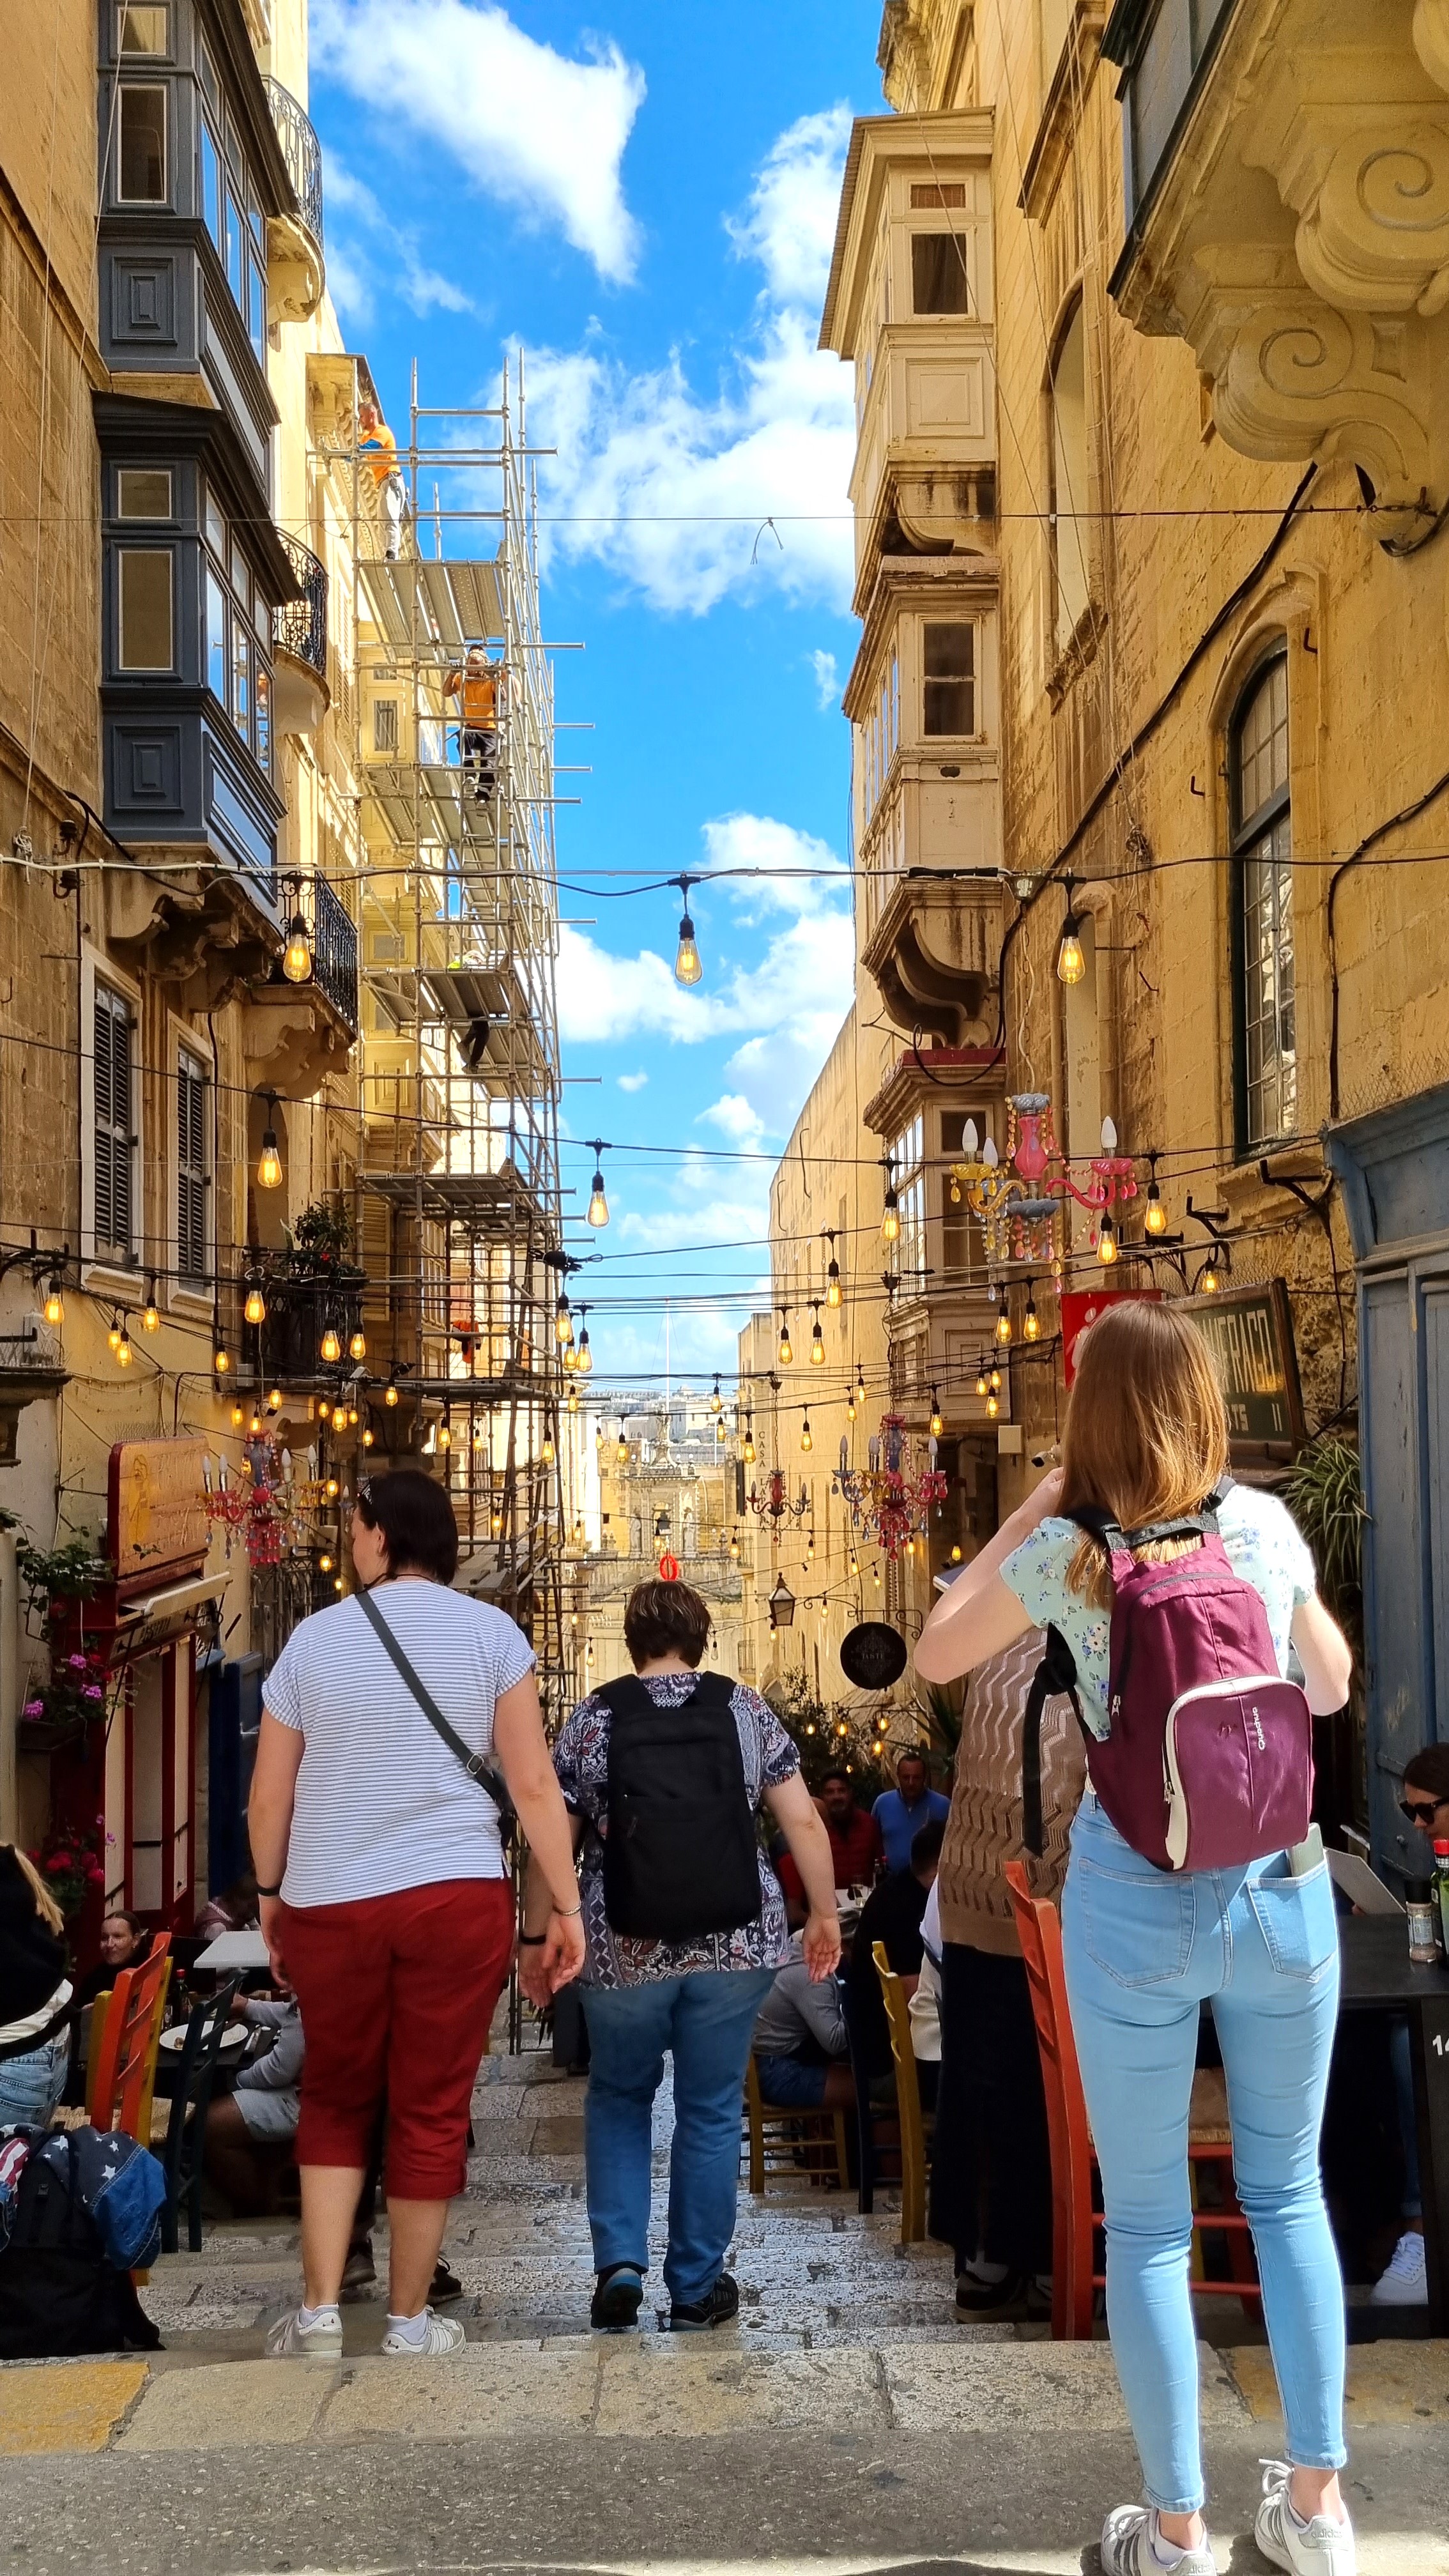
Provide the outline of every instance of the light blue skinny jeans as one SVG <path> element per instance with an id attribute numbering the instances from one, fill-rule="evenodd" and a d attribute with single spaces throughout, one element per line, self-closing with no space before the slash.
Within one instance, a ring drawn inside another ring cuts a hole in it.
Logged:
<path id="1" fill-rule="evenodd" d="M 1345 2329 L 1341 2276 L 1321 2191 L 1319 2138 L 1338 2003 L 1339 1973 L 1335 1909 L 1327 1866 L 1295 1880 L 1281 1854 L 1232 1871 L 1167 1875 L 1131 1850 L 1089 1793 L 1076 1819 L 1061 1915 L 1071 2013 L 1102 2184 L 1106 2219 L 1108 2325 L 1117 2368 L 1143 2467 L 1147 2500 L 1162 2511 L 1188 2515 L 1204 2504 L 1196 2343 L 1189 2282 L 1192 2213 L 1186 2154 L 1200 2003 L 1210 1998 L 1226 2073 L 1237 2190 L 1257 2251 L 1266 2326 L 1285 2416 L 1287 2457 L 1295 2467 L 1339 2468 L 1347 2457 L 1342 2435 Z"/>
<path id="2" fill-rule="evenodd" d="M 735 2221 L 745 2071 L 755 2019 L 776 1972 L 769 1968 L 695 1972 L 618 1989 L 580 1987 L 592 2051 L 585 2109 L 585 2152 L 588 2211 L 596 2270 L 625 2262 L 647 2270 L 651 2187 L 651 2111 L 663 2075 L 665 2050 L 673 2056 L 675 2128 L 671 2151 L 668 2233 L 664 2278 L 673 2305 L 692 2305 L 705 2299 L 720 2275 Z"/>
<path id="3" fill-rule="evenodd" d="M 0 2062 L 0 2129 L 11 2125 L 48 2128 L 65 2087 L 71 2052 L 71 2033 L 68 2028 L 34 2050 Z"/>

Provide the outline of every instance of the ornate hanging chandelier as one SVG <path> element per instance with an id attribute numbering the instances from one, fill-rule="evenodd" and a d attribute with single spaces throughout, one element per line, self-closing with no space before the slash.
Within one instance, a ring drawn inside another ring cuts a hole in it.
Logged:
<path id="1" fill-rule="evenodd" d="M 882 1416 L 880 1435 L 869 1440 L 869 1465 L 864 1469 L 851 1467 L 842 1442 L 842 1456 L 831 1480 L 851 1514 L 853 1527 L 867 1543 L 879 1544 L 890 1559 L 896 1560 L 916 1536 L 926 1531 L 931 1511 L 944 1503 L 948 1489 L 947 1476 L 929 1463 L 921 1469 L 912 1462 L 904 1422 L 897 1414 Z"/>
<path id="2" fill-rule="evenodd" d="M 1064 1263 L 1062 1218 L 1068 1198 L 1087 1209 L 1095 1219 L 1089 1239 L 1104 1267 L 1116 1260 L 1118 1248 L 1113 1209 L 1138 1195 L 1135 1159 L 1117 1151 L 1117 1132 L 1110 1117 L 1102 1121 L 1100 1152 L 1087 1161 L 1088 1178 L 1079 1182 L 1055 1138 L 1049 1094 L 1021 1093 L 1008 1097 L 1007 1155 L 1004 1163 L 990 1135 L 980 1147 L 974 1120 L 967 1123 L 963 1140 L 968 1159 L 949 1167 L 950 1197 L 958 1206 L 963 1198 L 982 1225 L 989 1270 L 1015 1262 L 1047 1267 L 1059 1281 Z"/>

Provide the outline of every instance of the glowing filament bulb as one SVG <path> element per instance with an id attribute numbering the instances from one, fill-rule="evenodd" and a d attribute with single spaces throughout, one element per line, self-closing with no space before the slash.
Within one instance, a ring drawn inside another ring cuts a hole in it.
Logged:
<path id="1" fill-rule="evenodd" d="M 113 1356 L 118 1352 L 122 1337 L 122 1328 L 119 1310 L 113 1316 L 113 1321 L 108 1333 L 108 1344 Z"/>
<path id="2" fill-rule="evenodd" d="M 930 1420 L 930 1432 L 933 1437 L 939 1438 L 945 1429 L 936 1388 L 932 1388 L 932 1408 Z"/>
<path id="3" fill-rule="evenodd" d="M 1000 1409 L 999 1400 L 995 1393 L 988 1393 L 985 1410 L 988 1419 L 994 1420 L 998 1417 Z"/>
<path id="4" fill-rule="evenodd" d="M 810 1365 L 817 1367 L 823 1367 L 825 1359 L 825 1354 L 822 1331 L 818 1319 L 813 1326 Z"/>
<path id="5" fill-rule="evenodd" d="M 141 1319 L 143 1331 L 151 1335 L 159 1330 L 161 1320 L 156 1298 L 156 1286 L 154 1276 L 148 1283 L 147 1301 Z"/>
<path id="6" fill-rule="evenodd" d="M 1064 924 L 1056 959 L 1056 972 L 1059 979 L 1065 986 L 1074 987 L 1082 982 L 1086 973 L 1086 959 L 1079 935 L 1080 924 L 1077 916 L 1069 911 Z"/>
<path id="7" fill-rule="evenodd" d="M 694 924 L 686 908 L 680 921 L 678 943 L 674 969 L 675 978 L 682 986 L 695 986 L 702 978 L 702 965 L 696 941 Z"/>
<path id="8" fill-rule="evenodd" d="M 280 1187 L 283 1179 L 283 1170 L 275 1128 L 268 1126 L 263 1136 L 256 1177 L 258 1186 L 268 1190 Z"/>
<path id="9" fill-rule="evenodd" d="M 1119 1254 L 1115 1232 L 1110 1216 L 1104 1214 L 1100 1221 L 1098 1233 L 1097 1255 L 1098 1263 L 1107 1268 L 1115 1263 Z"/>
<path id="10" fill-rule="evenodd" d="M 881 1229 L 881 1238 L 884 1243 L 891 1244 L 898 1240 L 900 1232 L 897 1194 L 893 1186 L 886 1191 Z"/>
<path id="11" fill-rule="evenodd" d="M 280 1385 L 274 1385 L 268 1396 L 268 1407 L 274 1413 L 280 1411 L 283 1403 L 283 1392 Z"/>
<path id="12" fill-rule="evenodd" d="M 1034 1342 L 1039 1337 L 1040 1325 L 1038 1314 L 1033 1301 L 1029 1296 L 1024 1318 L 1023 1328 L 1025 1340 Z"/>
<path id="13" fill-rule="evenodd" d="M 384 1403 L 390 1409 L 395 1409 L 399 1402 L 399 1392 L 395 1381 L 390 1380 L 384 1392 Z"/>
<path id="14" fill-rule="evenodd" d="M 331 1417 L 333 1430 L 340 1432 L 346 1428 L 347 1420 L 346 1407 L 339 1403 L 334 1409 Z"/>
<path id="15" fill-rule="evenodd" d="M 541 1445 L 540 1456 L 542 1465 L 546 1468 L 551 1467 L 555 1462 L 555 1447 L 552 1438 L 546 1434 Z"/>
<path id="16" fill-rule="evenodd" d="M 591 1184 L 591 1194 L 587 1210 L 587 1221 L 591 1227 L 602 1228 L 609 1223 L 609 1211 L 605 1189 L 604 1179 L 601 1168 L 596 1167 Z"/>
<path id="17" fill-rule="evenodd" d="M 995 1330 L 996 1342 L 1003 1347 L 1010 1344 L 1013 1336 L 1012 1321 L 1008 1310 L 1003 1306 L 998 1315 Z"/>
<path id="18" fill-rule="evenodd" d="M 329 1324 L 324 1332 L 320 1347 L 320 1355 L 323 1363 L 335 1363 L 340 1359 L 341 1349 L 339 1337 L 334 1327 Z"/>
<path id="19" fill-rule="evenodd" d="M 263 1293 L 259 1285 L 253 1284 L 248 1292 L 244 1309 L 244 1318 L 248 1325 L 259 1326 L 266 1321 L 266 1306 Z"/>
<path id="20" fill-rule="evenodd" d="M 214 1351 L 213 1366 L 217 1377 L 223 1377 L 229 1370 L 231 1365 L 230 1356 L 224 1345 L 218 1345 Z"/>
<path id="21" fill-rule="evenodd" d="M 292 915 L 282 962 L 284 975 L 288 981 L 298 984 L 307 982 L 312 977 L 313 963 L 305 920 L 299 910 Z"/>
<path id="22" fill-rule="evenodd" d="M 231 1405 L 230 1416 L 233 1429 L 239 1430 L 243 1427 L 244 1419 L 244 1409 L 239 1400 Z"/>
<path id="23" fill-rule="evenodd" d="M 826 1304 L 829 1309 L 838 1310 L 842 1303 L 842 1287 L 838 1263 L 832 1258 L 827 1275 Z"/>
<path id="24" fill-rule="evenodd" d="M 808 1415 L 803 1419 L 800 1445 L 802 1452 L 810 1452 L 813 1448 L 813 1437 Z"/>
<path id="25" fill-rule="evenodd" d="M 349 1344 L 349 1356 L 355 1362 L 360 1362 L 366 1357 L 366 1342 L 364 1333 L 359 1329 L 352 1334 Z"/>
<path id="26" fill-rule="evenodd" d="M 1165 1232 L 1167 1220 L 1158 1185 L 1154 1178 L 1148 1185 L 1144 1215 L 1144 1230 L 1150 1237 L 1159 1237 Z"/>
<path id="27" fill-rule="evenodd" d="M 58 1328 L 64 1322 L 64 1306 L 60 1278 L 53 1275 L 50 1281 L 44 1308 L 44 1318 L 47 1324 Z"/>

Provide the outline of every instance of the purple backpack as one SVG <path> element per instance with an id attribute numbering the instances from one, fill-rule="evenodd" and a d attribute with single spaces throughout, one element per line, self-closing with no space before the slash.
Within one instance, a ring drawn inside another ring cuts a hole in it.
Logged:
<path id="1" fill-rule="evenodd" d="M 1311 1716 L 1304 1690 L 1280 1676 L 1263 1601 L 1253 1585 L 1234 1572 L 1219 1534 L 1215 1509 L 1223 1487 L 1198 1515 L 1125 1533 L 1103 1512 L 1079 1509 L 1073 1516 L 1109 1549 L 1114 1594 L 1109 1637 L 1108 1738 L 1088 1741 L 1091 1785 L 1112 1823 L 1136 1851 L 1166 1871 L 1233 1868 L 1296 1845 L 1308 1833 L 1314 1773 Z M 1168 1562 L 1137 1562 L 1130 1549 L 1161 1540 L 1199 1535 L 1202 1546 Z"/>

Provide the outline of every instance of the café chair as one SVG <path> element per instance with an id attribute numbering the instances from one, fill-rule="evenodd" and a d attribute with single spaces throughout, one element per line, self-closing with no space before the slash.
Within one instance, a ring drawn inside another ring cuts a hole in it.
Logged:
<path id="1" fill-rule="evenodd" d="M 189 2251 L 202 2250 L 201 2201 L 205 2128 L 222 2042 L 228 2026 L 231 2006 L 242 1979 L 234 1974 L 210 1997 L 195 2004 L 187 2024 L 172 2097 L 163 2107 L 169 2115 L 161 2147 L 167 2197 L 162 2216 L 162 2251 L 173 2254 L 179 2247 L 178 2218 L 183 2201 L 186 2207 Z"/>
<path id="2" fill-rule="evenodd" d="M 149 2147 L 152 2100 L 161 2028 L 171 1969 L 168 1935 L 156 1935 L 146 1960 L 116 1977 L 98 2039 L 93 2014 L 87 2099 L 89 2120 L 97 2129 L 121 2131 Z"/>
<path id="3" fill-rule="evenodd" d="M 745 2122 L 748 2147 L 749 2189 L 753 2196 L 764 2197 L 769 2175 L 794 2177 L 803 2169 L 812 2181 L 847 2190 L 849 2182 L 846 2112 L 767 2103 L 763 2096 L 757 2063 L 753 2051 L 747 2060 L 745 2090 Z"/>
<path id="4" fill-rule="evenodd" d="M 856 2115 L 857 2207 L 861 2215 L 873 2214 L 876 2183 L 892 2183 L 899 2179 L 900 2151 L 899 2126 L 894 2101 L 887 2107 L 871 2099 L 869 2057 L 860 2022 L 854 1987 L 850 1976 L 843 1977 L 842 1986 L 849 2061 L 855 2093 Z"/>
<path id="5" fill-rule="evenodd" d="M 1053 2191 L 1053 2339 L 1091 2339 L 1096 2293 L 1105 2288 L 1105 2273 L 1095 2267 L 1096 2240 L 1104 2225 L 1100 2204 L 1100 2183 L 1069 2012 L 1059 1916 L 1050 1901 L 1033 1897 L 1024 1864 L 1015 1860 L 1004 1865 L 1029 1985 L 1045 2091 Z M 1195 2075 L 1190 2110 L 1188 2157 L 1193 2210 L 1192 2281 L 1195 2292 L 1238 2297 L 1245 2302 L 1261 2299 L 1249 2230 L 1234 2190 L 1225 2080 L 1220 2069 L 1206 2069 Z M 1232 2277 L 1225 2281 L 1205 2278 L 1202 2240 L 1209 2234 L 1226 2239 Z M 1215 2176 L 1222 2207 L 1200 2207 L 1200 2179 L 1208 2171 Z"/>
<path id="6" fill-rule="evenodd" d="M 877 1940 L 872 1946 L 872 1955 L 881 1987 L 888 2024 L 895 2076 L 901 2163 L 901 2245 L 922 2242 L 926 2235 L 926 2196 L 929 2156 L 929 2137 L 935 2123 L 922 2109 L 917 2065 L 912 2038 L 908 1999 L 901 1978 L 891 1970 L 884 1945 Z"/>

